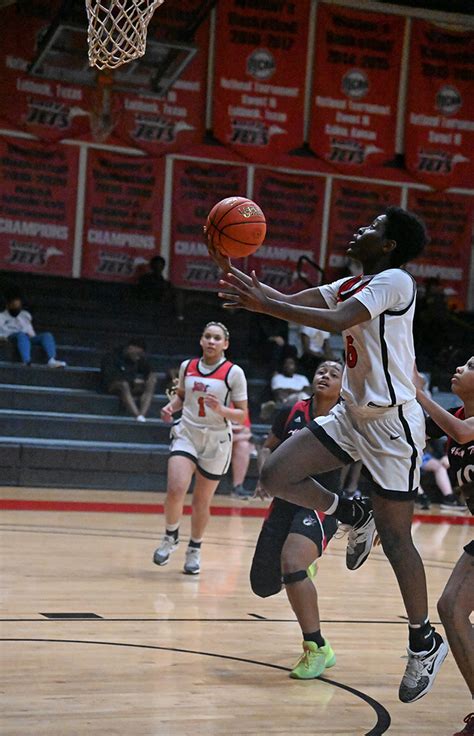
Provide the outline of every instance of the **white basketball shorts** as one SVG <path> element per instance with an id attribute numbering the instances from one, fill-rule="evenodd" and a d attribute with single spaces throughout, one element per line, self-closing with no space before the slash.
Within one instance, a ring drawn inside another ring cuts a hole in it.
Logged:
<path id="1" fill-rule="evenodd" d="M 375 491 L 381 495 L 391 498 L 412 499 L 416 496 L 420 478 L 420 467 L 425 441 L 425 421 L 422 409 L 416 400 L 398 406 L 387 408 L 365 408 L 361 410 L 343 402 L 335 406 L 327 416 L 318 417 L 307 426 L 330 452 L 347 464 L 353 460 L 361 460 L 364 466 L 363 472 L 376 486 Z"/>
<path id="2" fill-rule="evenodd" d="M 203 476 L 210 479 L 220 479 L 227 471 L 230 464 L 232 448 L 232 431 L 226 427 L 222 429 L 196 428 L 179 420 L 171 429 L 170 435 L 171 439 L 170 456 L 177 455 L 188 457 L 196 463 L 198 469 Z"/>

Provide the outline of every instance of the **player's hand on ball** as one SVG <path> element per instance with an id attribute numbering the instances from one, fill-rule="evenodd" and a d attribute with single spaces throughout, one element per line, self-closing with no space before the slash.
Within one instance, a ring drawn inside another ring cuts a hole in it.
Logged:
<path id="1" fill-rule="evenodd" d="M 231 265 L 230 258 L 219 251 L 212 241 L 208 234 L 206 226 L 203 226 L 203 230 L 205 242 L 208 249 L 209 254 L 212 259 L 221 270 L 225 273 L 231 272 Z"/>
<path id="2" fill-rule="evenodd" d="M 160 414 L 161 419 L 165 422 L 170 423 L 172 422 L 173 418 L 173 409 L 170 403 L 168 403 L 161 409 Z"/>
<path id="3" fill-rule="evenodd" d="M 223 307 L 229 309 L 239 307 L 256 312 L 267 312 L 269 300 L 265 294 L 254 270 L 251 274 L 252 284 L 248 285 L 241 279 L 236 271 L 232 269 L 232 272 L 226 274 L 226 278 L 219 281 L 220 290 L 218 296 L 225 300 Z"/>

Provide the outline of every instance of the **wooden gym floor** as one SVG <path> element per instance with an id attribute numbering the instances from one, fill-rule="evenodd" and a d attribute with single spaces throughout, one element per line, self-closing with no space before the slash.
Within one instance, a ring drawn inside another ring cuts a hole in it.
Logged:
<path id="1" fill-rule="evenodd" d="M 1 736 L 222 736 L 231 735 L 369 736 L 450 736 L 461 727 L 463 718 L 472 708 L 470 697 L 450 655 L 443 666 L 431 693 L 417 703 L 406 706 L 397 700 L 398 685 L 405 666 L 406 626 L 404 611 L 394 576 L 380 549 L 376 549 L 361 570 L 351 573 L 345 569 L 345 538 L 333 540 L 319 566 L 317 581 L 324 634 L 329 638 L 337 654 L 337 665 L 318 680 L 303 682 L 289 679 L 288 672 L 300 654 L 300 631 L 283 593 L 265 601 L 254 596 L 248 585 L 248 570 L 262 518 L 240 515 L 258 512 L 260 505 L 216 497 L 214 505 L 223 509 L 211 519 L 203 549 L 202 575 L 190 578 L 181 572 L 190 516 L 184 516 L 181 545 L 168 566 L 160 569 L 151 563 L 153 551 L 162 533 L 163 519 L 149 505 L 163 502 L 163 494 L 149 494 L 0 488 L 1 524 L 1 578 L 4 593 L 1 614 L 1 687 L 3 702 L 0 726 Z M 435 603 L 464 544 L 473 536 L 469 517 L 454 519 L 465 523 L 450 525 L 451 513 L 440 523 L 414 522 L 414 537 L 426 564 L 432 621 L 438 621 Z M 82 506 L 63 505 L 72 498 Z"/>

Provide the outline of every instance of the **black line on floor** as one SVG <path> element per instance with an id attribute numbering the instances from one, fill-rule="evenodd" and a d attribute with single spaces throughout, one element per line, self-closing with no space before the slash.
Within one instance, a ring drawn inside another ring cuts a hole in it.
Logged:
<path id="1" fill-rule="evenodd" d="M 0 618 L 0 622 L 30 623 L 59 621 L 63 623 L 71 622 L 79 620 L 96 622 L 111 623 L 121 622 L 125 623 L 132 622 L 144 622 L 187 623 L 193 622 L 200 623 L 257 623 L 261 621 L 268 623 L 292 623 L 297 624 L 296 619 L 280 619 L 268 618 L 254 614 L 247 614 L 253 618 L 147 618 L 143 617 L 131 618 L 122 618 L 92 617 L 88 615 L 83 618 L 78 618 L 76 614 L 75 616 L 66 618 L 67 614 L 63 614 L 63 618 L 56 617 L 52 618 Z M 361 625 L 407 625 L 405 620 L 392 621 L 370 620 L 363 619 L 337 620 L 321 618 L 321 623 L 328 624 Z M 432 621 L 432 625 L 440 625 L 439 621 Z M 399 618 L 404 619 L 401 615 Z"/>
<path id="2" fill-rule="evenodd" d="M 50 620 L 100 620 L 104 618 L 97 614 L 90 612 L 39 612 L 39 615 L 44 617 Z"/>
<path id="3" fill-rule="evenodd" d="M 42 639 L 20 638 L 1 638 L 0 641 L 9 642 L 17 642 L 75 644 L 89 644 L 103 646 L 111 646 L 182 653 L 211 657 L 276 669 L 286 672 L 291 670 L 286 667 L 256 660 L 233 656 L 173 647 L 163 647 L 155 645 L 133 644 L 122 642 L 114 642 L 82 640 Z M 375 726 L 369 731 L 363 736 L 381 736 L 389 729 L 391 722 L 390 714 L 383 705 L 365 693 L 342 683 L 325 677 L 318 677 L 319 680 L 350 693 L 367 703 L 375 712 L 377 719 Z"/>

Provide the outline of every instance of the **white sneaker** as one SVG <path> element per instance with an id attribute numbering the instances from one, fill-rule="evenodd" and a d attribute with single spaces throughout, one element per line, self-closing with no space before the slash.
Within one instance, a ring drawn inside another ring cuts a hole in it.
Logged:
<path id="1" fill-rule="evenodd" d="M 376 532 L 376 528 L 372 510 L 366 503 L 358 502 L 364 509 L 364 515 L 360 521 L 350 529 L 348 536 L 346 551 L 346 565 L 348 569 L 353 570 L 358 569 L 365 561 L 369 555 L 371 550 Z"/>
<path id="2" fill-rule="evenodd" d="M 399 697 L 402 702 L 407 703 L 413 702 L 424 696 L 432 687 L 437 673 L 440 667 L 448 653 L 448 646 L 441 636 L 435 631 L 435 642 L 431 651 L 417 652 L 413 652 L 408 648 L 408 661 L 405 672 L 400 685 L 399 692 Z"/>
<path id="3" fill-rule="evenodd" d="M 154 563 L 160 566 L 166 565 L 169 561 L 170 556 L 177 548 L 179 543 L 180 542 L 173 537 L 165 534 L 161 543 L 154 553 L 153 560 Z"/>
<path id="4" fill-rule="evenodd" d="M 140 423 L 146 422 L 146 418 L 141 414 L 137 416 L 136 419 L 137 422 L 142 422 Z"/>
<path id="5" fill-rule="evenodd" d="M 66 367 L 67 363 L 63 361 L 58 360 L 54 358 L 50 358 L 48 361 L 47 365 L 52 368 L 61 368 Z"/>
<path id="6" fill-rule="evenodd" d="M 200 558 L 201 552 L 200 548 L 190 547 L 188 546 L 185 556 L 185 561 L 183 570 L 184 574 L 195 575 L 200 573 Z"/>

